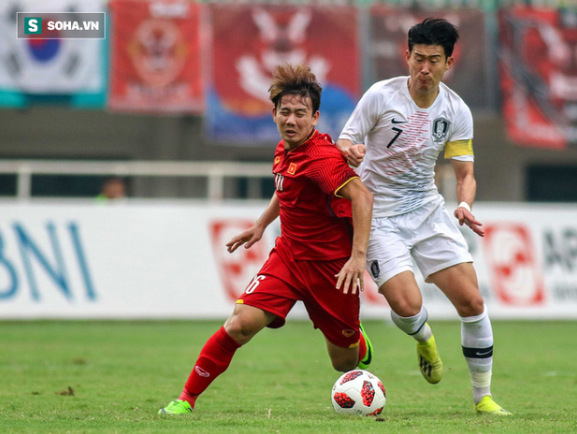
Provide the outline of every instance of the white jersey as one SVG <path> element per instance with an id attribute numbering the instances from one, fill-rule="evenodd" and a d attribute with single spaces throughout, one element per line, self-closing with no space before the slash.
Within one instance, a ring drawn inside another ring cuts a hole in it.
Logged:
<path id="1" fill-rule="evenodd" d="M 465 161 L 473 161 L 472 143 L 473 133 L 473 122 L 470 110 L 460 97 L 443 83 L 439 83 L 439 93 L 431 106 L 425 109 L 419 108 L 410 95 L 408 88 L 408 77 L 397 77 L 375 83 L 362 97 L 341 133 L 340 138 L 349 140 L 354 144 L 365 143 L 367 150 L 364 161 L 358 169 L 361 179 L 374 196 L 373 217 L 384 217 L 402 214 L 418 208 L 439 197 L 434 181 L 434 168 L 439 154 L 446 144 L 445 157 Z"/>

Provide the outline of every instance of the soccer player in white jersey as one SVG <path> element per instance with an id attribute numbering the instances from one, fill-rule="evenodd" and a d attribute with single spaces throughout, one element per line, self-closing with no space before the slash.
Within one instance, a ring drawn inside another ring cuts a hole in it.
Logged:
<path id="1" fill-rule="evenodd" d="M 390 305 L 392 319 L 401 330 L 416 339 L 420 370 L 427 381 L 434 384 L 441 380 L 443 367 L 431 329 L 427 323 L 428 315 L 413 273 L 412 257 L 427 281 L 436 284 L 454 305 L 461 319 L 462 350 L 470 371 L 475 409 L 478 414 L 511 415 L 493 400 L 490 391 L 493 348 L 493 334 L 466 242 L 451 218 L 434 183 L 434 168 L 438 155 L 444 147 L 444 157 L 450 159 L 457 178 L 457 198 L 460 203 L 454 213 L 460 225 L 466 224 L 479 236 L 484 236 L 482 225 L 470 211 L 476 195 L 472 148 L 473 126 L 470 109 L 458 95 L 441 82 L 445 73 L 453 64 L 452 52 L 459 35 L 456 27 L 444 19 L 429 18 L 409 29 L 406 56 L 410 75 L 377 82 L 364 94 L 344 128 L 337 145 L 352 166 L 357 167 L 362 180 L 374 196 L 374 204 L 371 237 L 367 253 L 367 269 Z"/>

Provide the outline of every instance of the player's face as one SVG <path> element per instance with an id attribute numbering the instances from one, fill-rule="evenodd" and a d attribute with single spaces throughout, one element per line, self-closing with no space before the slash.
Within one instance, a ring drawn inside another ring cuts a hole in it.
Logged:
<path id="1" fill-rule="evenodd" d="M 447 70 L 449 70 L 453 62 L 453 57 L 446 58 L 444 48 L 439 45 L 416 44 L 410 53 L 407 49 L 406 58 L 409 66 L 410 80 L 410 90 L 420 95 L 436 92 L 439 84 Z"/>
<path id="2" fill-rule="evenodd" d="M 273 109 L 273 117 L 279 132 L 287 147 L 291 149 L 303 143 L 311 133 L 318 122 L 320 114 L 318 110 L 313 114 L 312 107 L 312 102 L 309 96 L 295 95 L 284 95 L 281 99 L 277 108 Z"/>

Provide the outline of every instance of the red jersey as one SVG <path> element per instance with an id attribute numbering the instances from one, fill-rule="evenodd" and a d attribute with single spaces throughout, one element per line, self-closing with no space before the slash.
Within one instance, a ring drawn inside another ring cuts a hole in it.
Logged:
<path id="1" fill-rule="evenodd" d="M 273 166 L 276 192 L 280 205 L 281 234 L 280 243 L 289 250 L 295 260 L 329 260 L 350 257 L 352 245 L 352 210 L 350 200 L 337 196 L 338 190 L 351 180 L 359 176 L 348 166 L 345 160 L 328 135 L 322 135 L 315 130 L 313 134 L 306 142 L 292 150 L 285 150 L 283 140 L 277 146 Z"/>

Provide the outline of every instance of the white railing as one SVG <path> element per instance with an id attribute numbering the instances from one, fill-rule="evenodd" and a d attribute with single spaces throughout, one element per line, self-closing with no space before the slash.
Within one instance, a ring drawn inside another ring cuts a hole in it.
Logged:
<path id="1" fill-rule="evenodd" d="M 31 197 L 32 175 L 86 175 L 132 177 L 140 176 L 153 177 L 204 177 L 208 179 L 206 197 L 211 200 L 218 201 L 224 198 L 224 178 L 229 177 L 238 177 L 249 178 L 249 197 L 259 197 L 260 179 L 265 178 L 272 178 L 271 163 L 265 163 L 217 162 L 213 161 L 193 162 L 180 162 L 168 161 L 164 162 L 136 161 L 88 161 L 72 160 L 68 161 L 18 160 L 0 161 L 0 174 L 17 174 L 16 199 L 27 202 Z M 439 164 L 436 168 L 438 189 L 447 201 L 456 201 L 455 191 L 456 187 L 454 174 L 450 165 Z"/>
<path id="2" fill-rule="evenodd" d="M 243 177 L 256 181 L 260 178 L 272 177 L 270 163 L 216 162 L 212 161 L 196 162 L 182 162 L 114 161 L 52 161 L 30 160 L 13 160 L 9 161 L 0 161 L 0 174 L 17 174 L 16 198 L 25 202 L 31 198 L 32 175 L 90 175 L 130 177 L 140 176 L 153 177 L 204 177 L 208 178 L 207 187 L 207 198 L 214 200 L 221 200 L 224 196 L 224 178 L 229 177 Z"/>

